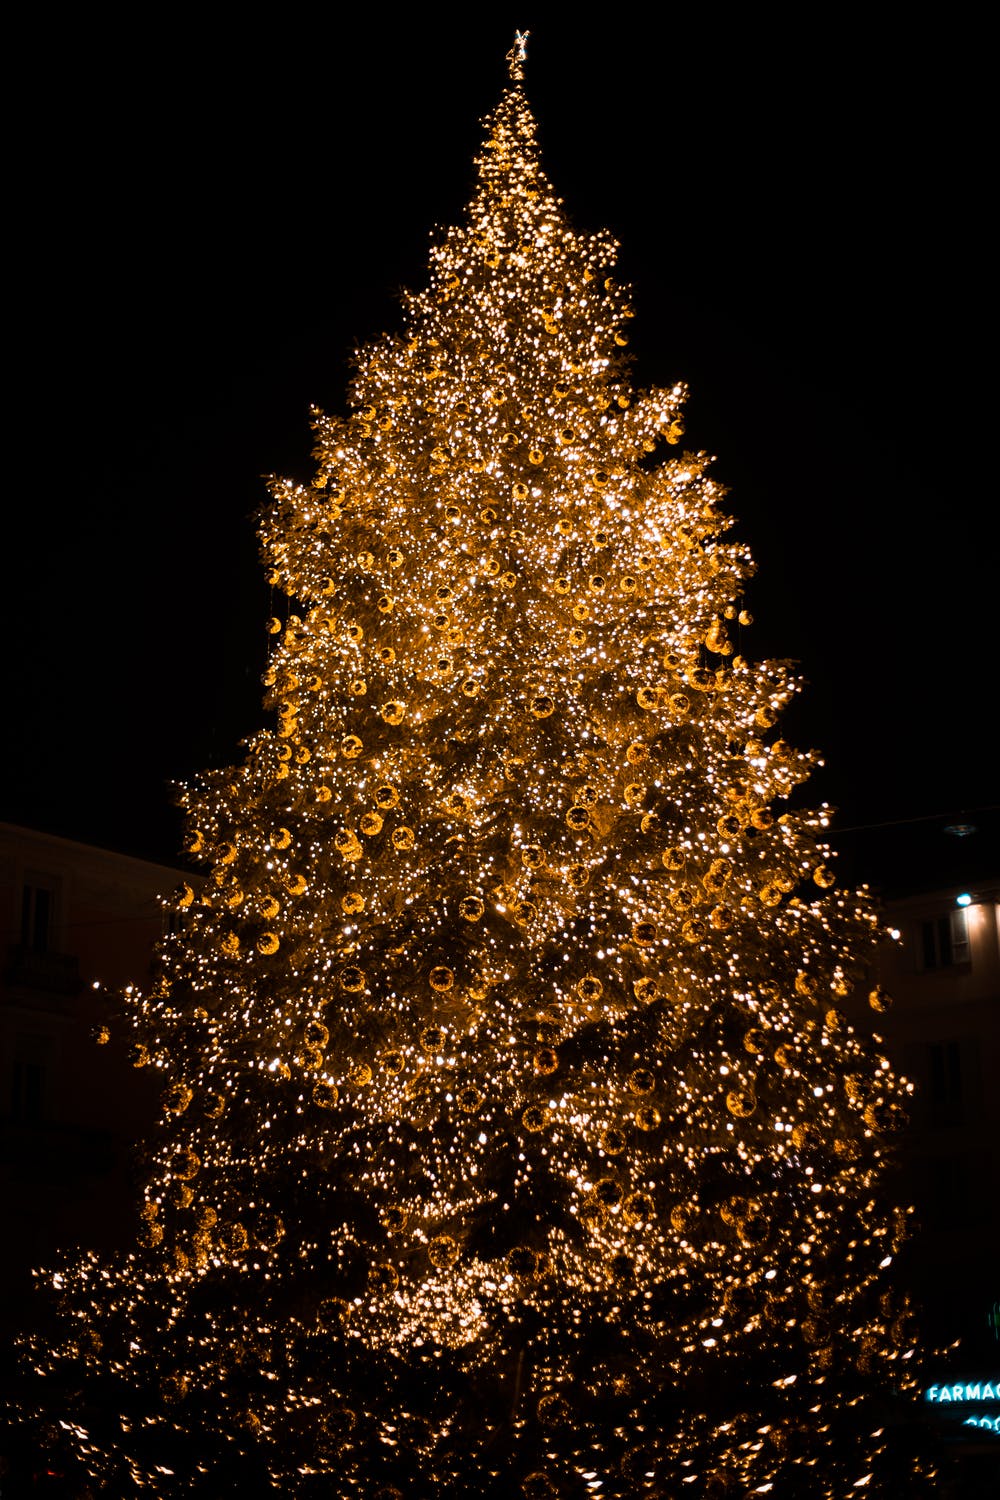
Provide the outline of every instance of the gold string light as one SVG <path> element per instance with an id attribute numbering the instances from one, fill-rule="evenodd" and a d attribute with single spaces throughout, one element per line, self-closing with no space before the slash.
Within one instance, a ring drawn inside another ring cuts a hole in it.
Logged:
<path id="1" fill-rule="evenodd" d="M 877 1393 L 913 1389 L 911 1319 L 891 1275 L 909 1216 L 885 1197 L 886 1135 L 897 1127 L 909 1087 L 845 1020 L 838 1002 L 864 982 L 878 928 L 868 896 L 836 889 L 826 811 L 792 811 L 788 798 L 816 761 L 775 734 L 798 683 L 783 663 L 751 661 L 743 594 L 752 559 L 734 540 L 706 454 L 679 451 L 685 388 L 634 390 L 625 353 L 633 309 L 610 236 L 573 231 L 541 167 L 522 82 L 526 32 L 509 53 L 512 84 L 490 118 L 467 216 L 433 247 L 428 289 L 405 298 L 405 333 L 362 349 L 344 419 L 316 412 L 313 481 L 276 480 L 259 529 L 268 578 L 289 597 L 286 619 L 271 619 L 263 728 L 240 765 L 186 788 L 187 847 L 206 879 L 181 886 L 152 987 L 125 996 L 138 1059 L 159 1074 L 163 1102 L 134 1252 L 111 1264 L 88 1255 L 51 1278 L 65 1307 L 65 1337 L 34 1348 L 34 1364 L 59 1389 L 85 1392 L 67 1428 L 82 1470 L 117 1494 L 233 1494 L 240 1482 L 291 1496 L 632 1496 L 879 1493 L 898 1470 Z"/>

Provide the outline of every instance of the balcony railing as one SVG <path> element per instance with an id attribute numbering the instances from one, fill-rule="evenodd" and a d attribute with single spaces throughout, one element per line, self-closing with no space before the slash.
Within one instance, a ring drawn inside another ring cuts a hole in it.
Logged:
<path id="1" fill-rule="evenodd" d="M 58 994 L 69 995 L 77 993 L 81 987 L 78 957 L 74 955 L 60 953 L 50 950 L 37 950 L 27 945 L 20 945 L 9 949 L 4 974 L 5 981 L 11 985 Z"/>

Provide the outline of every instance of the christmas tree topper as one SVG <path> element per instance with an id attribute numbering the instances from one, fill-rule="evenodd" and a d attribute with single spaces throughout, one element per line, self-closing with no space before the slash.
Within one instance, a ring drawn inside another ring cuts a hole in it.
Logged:
<path id="1" fill-rule="evenodd" d="M 516 30 L 514 45 L 507 54 L 507 59 L 509 63 L 511 79 L 516 82 L 521 82 L 524 78 L 523 64 L 526 60 L 526 46 L 530 31 L 521 32 Z"/>

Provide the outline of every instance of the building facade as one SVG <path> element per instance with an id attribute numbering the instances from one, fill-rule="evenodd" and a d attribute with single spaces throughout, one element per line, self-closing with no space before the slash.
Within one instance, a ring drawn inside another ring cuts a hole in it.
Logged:
<path id="1" fill-rule="evenodd" d="M 31 830 L 0 823 L 0 1174 L 12 1232 L 0 1237 L 0 1317 L 6 1330 L 21 1325 L 33 1267 L 51 1265 L 60 1254 L 78 1247 L 108 1250 L 129 1242 L 135 1222 L 132 1190 L 136 1144 L 148 1131 L 156 1111 L 155 1081 L 130 1066 L 123 1037 L 99 1047 L 93 1037 L 112 1012 L 115 993 L 131 982 L 141 985 L 149 975 L 153 948 L 165 925 L 160 900 L 180 881 L 181 873 L 171 868 Z"/>

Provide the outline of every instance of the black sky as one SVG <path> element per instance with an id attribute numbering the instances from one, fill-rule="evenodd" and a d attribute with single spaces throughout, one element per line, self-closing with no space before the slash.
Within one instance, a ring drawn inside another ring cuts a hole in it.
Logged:
<path id="1" fill-rule="evenodd" d="M 165 784 L 238 757 L 238 740 L 257 725 L 268 606 L 251 523 L 268 471 L 310 477 L 309 404 L 341 411 L 352 348 L 398 325 L 398 288 L 422 283 L 430 230 L 458 218 L 469 193 L 482 116 L 499 98 L 514 24 L 532 27 L 527 87 L 539 124 L 544 163 L 576 226 L 610 229 L 622 243 L 621 272 L 635 287 L 637 384 L 689 382 L 687 443 L 715 454 L 737 527 L 758 560 L 749 653 L 797 658 L 810 685 L 789 719 L 788 737 L 823 748 L 829 765 L 813 788 L 853 825 L 998 802 L 991 724 L 997 698 L 997 522 L 983 391 L 988 309 L 985 120 L 968 36 L 914 31 L 912 19 L 828 7 L 784 22 L 710 6 L 697 15 L 581 24 L 576 6 L 532 5 L 517 13 L 445 11 L 321 20 L 295 5 L 258 23 L 239 12 L 111 22 L 83 14 L 24 51 L 24 110 L 12 187 L 15 267 L 8 279 L 14 395 L 7 464 L 9 681 L 0 818 L 169 860 L 178 842 Z"/>

